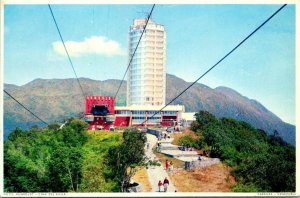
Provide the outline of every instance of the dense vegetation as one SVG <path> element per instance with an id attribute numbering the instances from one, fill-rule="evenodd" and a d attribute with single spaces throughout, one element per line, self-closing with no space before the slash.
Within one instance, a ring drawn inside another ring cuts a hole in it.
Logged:
<path id="1" fill-rule="evenodd" d="M 109 148 L 108 154 L 106 158 L 107 170 L 108 168 L 107 174 L 108 178 L 112 178 L 118 184 L 120 192 L 126 192 L 130 184 L 130 180 L 137 171 L 137 167 L 146 165 L 146 159 L 144 153 L 144 148 L 146 141 L 146 137 L 144 133 L 142 133 L 135 129 L 126 129 L 123 133 L 123 144 L 113 147 Z"/>
<path id="2" fill-rule="evenodd" d="M 243 192 L 295 192 L 295 167 L 296 163 L 295 158 L 295 148 L 282 140 L 278 135 L 276 130 L 273 135 L 269 135 L 263 130 L 253 128 L 252 126 L 247 123 L 228 118 L 223 118 L 219 119 L 208 112 L 202 111 L 196 114 L 196 121 L 193 122 L 191 128 L 199 137 L 199 139 L 183 137 L 188 140 L 190 145 L 195 145 L 201 148 L 206 148 L 212 157 L 218 157 L 230 166 L 234 167 L 232 172 L 239 184 L 233 187 L 232 191 Z"/>
<path id="3" fill-rule="evenodd" d="M 23 131 L 17 128 L 12 132 L 4 143 L 4 183 L 5 191 L 12 192 L 58 192 L 77 191 L 82 178 L 82 174 L 81 170 L 82 166 L 83 154 L 81 148 L 87 140 L 86 132 L 86 124 L 77 120 L 71 120 L 66 126 L 61 129 L 56 125 L 51 125 L 45 129 L 41 129 L 34 127 L 29 131 Z"/>
<path id="4" fill-rule="evenodd" d="M 106 159 L 108 154 L 108 150 L 122 143 L 122 133 L 111 132 L 105 131 L 88 131 L 88 139 L 87 143 L 83 146 L 82 150 L 84 154 L 83 165 L 82 172 L 83 176 L 79 191 L 82 192 L 114 192 L 119 191 L 118 183 L 107 177 L 105 171 L 107 168 L 106 163 Z"/>
<path id="5" fill-rule="evenodd" d="M 135 167 L 143 163 L 145 135 L 136 131 L 125 131 L 124 133 L 112 132 L 87 131 L 87 125 L 83 121 L 77 120 L 71 120 L 67 125 L 60 130 L 58 125 L 51 125 L 43 129 L 34 127 L 28 131 L 23 131 L 17 128 L 12 132 L 4 143 L 4 191 L 7 192 L 117 192 L 126 190 L 131 177 L 135 171 Z"/>

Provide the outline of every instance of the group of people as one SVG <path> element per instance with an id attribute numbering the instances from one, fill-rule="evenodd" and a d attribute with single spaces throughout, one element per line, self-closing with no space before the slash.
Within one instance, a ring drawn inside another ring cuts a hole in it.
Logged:
<path id="1" fill-rule="evenodd" d="M 168 192 L 167 191 L 167 189 L 169 185 L 169 180 L 167 178 L 166 176 L 162 184 L 161 180 L 160 179 L 158 184 L 159 192 L 162 192 L 162 191 L 162 186 L 164 191 L 163 192 Z"/>
<path id="2" fill-rule="evenodd" d="M 167 135 L 167 133 L 164 134 L 164 138 L 166 141 L 167 138 L 170 139 L 170 135 Z"/>
<path id="3" fill-rule="evenodd" d="M 166 178 L 168 177 L 166 177 L 163 182 L 160 179 L 158 183 L 159 192 L 167 192 L 167 191 L 169 184 L 169 180 Z M 166 171 L 170 172 L 171 171 L 173 170 L 173 162 L 168 160 L 168 158 L 165 163 L 165 167 Z"/>
<path id="4" fill-rule="evenodd" d="M 181 150 L 184 151 L 194 151 L 193 147 L 190 147 L 182 144 L 181 146 Z"/>
<path id="5" fill-rule="evenodd" d="M 168 160 L 168 158 L 165 162 L 165 167 L 166 171 L 171 172 L 173 169 L 173 162 Z"/>
<path id="6" fill-rule="evenodd" d="M 160 140 L 165 139 L 166 141 L 167 137 L 169 140 L 171 138 L 169 134 L 165 133 L 160 133 L 157 138 L 158 138 L 158 141 L 162 141 Z"/>

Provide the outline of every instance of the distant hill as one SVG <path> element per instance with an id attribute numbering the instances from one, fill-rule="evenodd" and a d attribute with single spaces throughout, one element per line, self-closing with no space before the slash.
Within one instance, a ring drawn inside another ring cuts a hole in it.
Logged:
<path id="1" fill-rule="evenodd" d="M 254 127 L 259 128 L 271 133 L 276 129 L 284 140 L 295 145 L 295 126 L 285 123 L 277 116 L 271 112 L 258 102 L 243 96 L 234 90 L 226 87 L 217 87 L 215 90 L 203 84 L 197 83 L 173 103 L 185 105 L 186 111 L 193 111 L 206 110 L 218 117 L 229 117 L 245 121 L 253 125 Z M 62 122 L 65 117 L 77 116 L 85 109 L 84 99 L 80 90 L 76 79 L 36 79 L 22 86 L 18 86 L 10 84 L 4 84 L 5 89 L 44 120 L 48 122 L 52 122 L 57 121 Z M 40 125 L 41 123 L 36 120 L 28 113 L 6 95 L 4 93 L 4 134 L 6 138 L 11 130 L 18 126 L 21 128 L 29 128 L 33 125 Z M 114 96 L 121 80 L 112 80 L 98 81 L 80 77 L 80 81 L 86 95 L 107 95 Z M 187 82 L 173 75 L 167 74 L 167 88 L 166 101 L 168 102 L 190 84 Z M 126 82 L 124 82 L 119 92 L 116 105 L 126 105 Z"/>
<path id="2" fill-rule="evenodd" d="M 174 104 L 184 104 L 186 108 L 186 111 L 196 111 L 203 110 L 208 111 L 218 117 L 228 117 L 247 122 L 257 128 L 265 130 L 270 134 L 276 129 L 284 140 L 289 143 L 295 145 L 295 126 L 284 122 L 280 118 L 270 111 L 257 101 L 243 96 L 235 90 L 225 87 L 218 87 L 214 89 L 202 84 L 197 83 L 176 100 Z M 169 101 L 190 84 L 181 79 L 172 75 L 168 75 L 167 80 L 167 101 Z"/>

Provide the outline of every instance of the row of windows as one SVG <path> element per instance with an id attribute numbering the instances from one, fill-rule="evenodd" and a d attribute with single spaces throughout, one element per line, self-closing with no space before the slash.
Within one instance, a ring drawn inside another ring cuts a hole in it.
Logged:
<path id="1" fill-rule="evenodd" d="M 116 114 L 126 115 L 130 115 L 130 111 L 124 110 L 118 110 L 117 109 Z"/>
<path id="2" fill-rule="evenodd" d="M 145 47 L 141 50 L 134 51 L 136 50 L 135 49 L 135 47 L 129 49 L 129 53 L 131 57 L 132 56 L 134 52 L 135 51 L 135 56 L 137 55 L 138 56 L 141 54 L 139 53 L 144 53 L 149 52 L 153 53 L 155 52 L 158 54 L 156 55 L 161 55 L 161 56 L 165 54 L 165 50 L 161 48 L 157 49 L 159 48 L 155 48 L 152 46 L 150 47 Z M 140 48 L 141 47 L 137 48 L 140 49 Z"/>
<path id="3" fill-rule="evenodd" d="M 139 117 L 133 116 L 132 119 L 135 120 L 146 120 L 146 118 L 144 117 Z M 148 120 L 160 120 L 160 117 L 148 117 Z"/>
<path id="4" fill-rule="evenodd" d="M 146 102 L 158 100 L 162 100 L 163 96 L 161 93 L 162 92 L 157 92 L 157 94 L 154 94 L 154 91 L 153 93 L 154 96 L 155 95 L 157 96 L 146 98 L 150 95 L 152 95 L 152 94 L 150 94 L 147 92 L 142 92 L 139 90 L 135 91 L 132 91 L 130 92 L 132 100 L 133 99 L 137 99 L 146 101 Z M 147 96 L 145 98 L 143 97 L 139 98 L 137 97 L 141 95 L 143 96 Z"/>
<path id="5" fill-rule="evenodd" d="M 150 51 L 151 52 L 155 51 L 156 52 L 165 52 L 164 47 L 162 47 L 156 46 L 156 47 L 152 45 L 147 45 L 143 46 L 139 46 L 135 53 L 136 54 Z M 136 46 L 131 46 L 131 48 L 129 48 L 129 54 L 132 55 L 134 53 Z"/>
<path id="6" fill-rule="evenodd" d="M 151 44 L 148 42 L 145 43 L 141 42 L 138 47 L 136 51 L 137 52 L 142 52 L 152 50 L 160 51 L 158 50 L 164 51 L 165 47 L 165 45 L 157 44 Z M 131 43 L 130 47 L 129 48 L 129 53 L 133 53 L 134 52 L 137 45 L 137 43 Z"/>
<path id="7" fill-rule="evenodd" d="M 137 114 L 141 115 L 147 113 L 144 111 L 132 111 L 133 114 Z"/>
<path id="8" fill-rule="evenodd" d="M 135 120 L 145 120 L 145 117 L 139 117 L 133 116 L 132 119 Z"/>
<path id="9" fill-rule="evenodd" d="M 161 66 L 163 65 L 164 61 L 164 59 L 163 58 L 147 57 L 142 57 L 144 58 L 138 57 L 136 57 L 132 60 L 131 65 L 133 67 L 137 65 L 139 66 L 139 65 L 143 66 L 141 65 L 148 64 L 154 64 L 156 63 L 160 65 Z"/>
<path id="10" fill-rule="evenodd" d="M 136 26 L 131 30 L 130 35 L 139 35 L 143 32 L 144 26 Z"/>
<path id="11" fill-rule="evenodd" d="M 164 40 L 158 39 L 160 40 L 142 40 L 139 42 L 138 49 L 142 49 L 143 50 L 148 49 L 152 47 L 157 48 L 166 48 L 166 42 Z M 129 43 L 129 48 L 133 48 L 135 49 L 138 43 L 134 41 Z"/>
<path id="12" fill-rule="evenodd" d="M 157 55 L 155 54 L 154 56 L 154 52 L 149 52 L 145 53 L 135 53 L 134 58 L 133 56 L 133 60 L 139 59 L 146 60 L 144 59 L 148 58 L 152 60 L 156 58 L 156 59 L 160 58 L 161 59 L 165 58 L 164 57 L 162 53 L 157 53 Z M 132 54 L 131 55 L 132 57 Z"/>
<path id="13" fill-rule="evenodd" d="M 148 117 L 154 115 L 156 112 L 157 114 L 152 118 L 158 119 L 156 118 L 160 118 L 160 112 L 158 111 L 147 111 L 148 115 Z M 130 115 L 130 111 L 128 110 L 116 110 L 116 114 L 129 115 Z M 132 111 L 132 114 L 135 115 L 145 115 L 146 113 L 146 111 Z M 166 115 L 176 115 L 177 113 L 177 111 L 163 111 L 163 114 Z M 133 119 L 145 119 L 145 117 L 137 116 L 133 116 Z M 98 119 L 97 117 L 98 121 L 100 118 Z"/>
<path id="14" fill-rule="evenodd" d="M 137 81 L 141 80 L 141 75 L 136 75 L 131 77 L 131 81 Z"/>
<path id="15" fill-rule="evenodd" d="M 141 75 L 141 70 L 139 69 L 133 69 L 135 70 L 131 70 L 131 74 L 132 76 Z"/>
<path id="16" fill-rule="evenodd" d="M 177 111 L 164 111 L 162 112 L 166 115 L 176 115 L 177 113 Z"/>
<path id="17" fill-rule="evenodd" d="M 165 36 L 163 32 L 161 33 L 156 33 L 155 35 L 155 32 L 147 32 L 150 30 L 146 30 L 143 35 L 144 38 L 150 38 L 154 37 L 162 39 Z M 130 32 L 130 38 L 140 39 L 138 38 L 140 37 L 142 32 L 143 32 L 142 28 L 141 30 L 135 31 Z"/>
<path id="18" fill-rule="evenodd" d="M 160 120 L 161 117 L 149 117 L 148 120 Z"/>
<path id="19" fill-rule="evenodd" d="M 154 63 L 163 64 L 164 62 L 164 57 L 160 56 L 144 55 L 142 56 L 138 56 L 133 58 L 131 62 L 131 65 L 140 64 L 138 65 L 143 64 L 147 64 L 145 63 L 149 64 Z"/>
<path id="20" fill-rule="evenodd" d="M 141 72 L 138 70 L 134 70 L 136 71 L 132 71 L 130 77 L 131 80 L 135 78 L 140 78 L 142 77 L 144 79 L 149 79 L 150 77 L 154 79 L 150 79 L 154 82 L 155 78 L 154 80 L 155 76 L 157 78 L 161 78 L 165 76 L 157 73 L 162 73 L 162 69 L 161 72 L 153 72 L 156 70 L 149 70 L 145 72 L 142 75 Z"/>
<path id="21" fill-rule="evenodd" d="M 162 66 L 164 66 L 163 61 L 159 61 L 155 63 L 152 63 L 155 61 L 149 62 L 151 61 L 147 62 L 140 62 L 140 64 L 137 60 L 137 62 L 132 62 L 131 65 L 131 70 L 150 69 L 155 70 L 153 69 L 161 70 L 165 67 Z"/>
<path id="22" fill-rule="evenodd" d="M 161 85 L 162 80 L 157 80 L 155 81 L 152 79 L 148 80 L 145 80 L 141 82 L 144 89 L 145 88 L 149 88 L 145 86 L 151 86 L 151 88 L 159 89 L 164 87 Z M 137 81 L 136 83 L 138 83 Z"/>
<path id="23" fill-rule="evenodd" d="M 153 71 L 149 71 L 145 72 L 142 76 L 141 74 L 142 73 L 138 71 L 138 72 L 133 71 L 131 74 L 131 78 L 129 79 L 133 80 L 137 79 L 141 79 L 141 78 L 145 80 L 142 82 L 151 82 L 155 83 L 155 79 L 153 78 L 157 78 L 159 79 L 163 78 L 163 75 L 159 74 L 155 74 L 157 73 Z M 158 81 L 157 79 L 156 81 Z"/>
<path id="24" fill-rule="evenodd" d="M 114 98 L 112 97 L 98 96 L 87 96 L 86 99 L 91 100 L 111 100 Z"/>
<path id="25" fill-rule="evenodd" d="M 159 74 L 163 72 L 163 68 L 159 67 L 150 66 L 146 66 L 142 67 L 141 65 L 132 65 L 131 71 L 130 69 L 132 75 L 139 74 L 137 75 L 141 75 L 141 71 L 143 71 L 144 74 Z"/>
<path id="26" fill-rule="evenodd" d="M 128 110 L 116 110 L 116 114 L 120 114 L 129 115 L 130 113 L 130 111 Z M 154 117 L 156 118 L 160 117 L 160 115 L 159 111 L 147 111 L 148 115 L 149 116 L 154 114 L 157 113 Z M 177 113 L 177 111 L 163 111 L 163 114 L 166 115 L 176 115 Z M 133 115 L 145 115 L 146 113 L 146 111 L 132 111 Z M 139 118 L 133 117 L 134 119 L 138 119 Z M 143 119 L 145 119 L 145 117 L 140 118 Z"/>
<path id="27" fill-rule="evenodd" d="M 156 59 L 161 59 L 161 60 L 165 58 L 164 54 L 162 53 L 164 52 L 156 52 L 158 53 L 150 52 L 147 52 L 143 53 L 135 53 L 135 54 L 132 59 L 132 62 L 134 62 L 134 60 L 139 60 L 139 61 L 147 59 L 147 58 L 153 61 L 154 61 L 156 57 Z M 130 58 L 132 55 L 131 53 Z"/>

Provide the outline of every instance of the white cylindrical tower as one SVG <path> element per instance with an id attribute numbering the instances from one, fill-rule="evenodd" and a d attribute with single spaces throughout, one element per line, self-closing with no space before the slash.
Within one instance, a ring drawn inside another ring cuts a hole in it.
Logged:
<path id="1" fill-rule="evenodd" d="M 166 83 L 166 35 L 164 26 L 154 22 L 150 19 L 147 25 L 147 27 L 131 63 L 127 76 L 127 105 L 165 105 Z M 146 24 L 147 19 L 135 19 L 133 24 L 130 28 L 129 35 L 129 61 L 136 47 L 140 37 Z"/>

